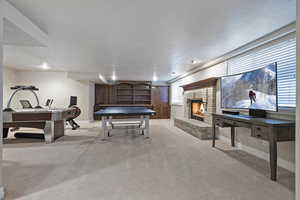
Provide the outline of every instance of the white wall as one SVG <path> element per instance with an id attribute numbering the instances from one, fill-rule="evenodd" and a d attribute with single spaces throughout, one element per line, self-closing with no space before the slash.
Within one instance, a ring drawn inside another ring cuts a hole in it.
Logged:
<path id="1" fill-rule="evenodd" d="M 89 121 L 93 121 L 94 119 L 94 113 L 95 97 L 95 84 L 93 82 L 89 82 L 89 119 L 88 117 Z"/>
<path id="2" fill-rule="evenodd" d="M 16 85 L 16 71 L 13 69 L 7 68 L 3 68 L 3 106 L 6 107 L 8 101 L 11 94 L 12 94 L 12 90 L 9 88 Z M 15 106 L 15 104 L 12 105 Z"/>
<path id="3" fill-rule="evenodd" d="M 91 100 L 90 99 L 91 96 L 90 91 L 91 91 L 89 82 L 82 82 L 78 81 L 68 78 L 67 73 L 65 72 L 47 72 L 19 71 L 7 69 L 4 72 L 4 76 L 6 77 L 5 86 L 5 91 L 12 85 L 33 85 L 39 88 L 38 94 L 41 106 L 44 106 L 47 99 L 52 97 L 54 100 L 53 107 L 60 108 L 66 108 L 69 104 L 70 100 L 70 96 L 78 96 L 78 105 L 81 109 L 82 112 L 78 119 L 79 120 L 90 120 L 90 112 L 92 111 L 90 105 Z M 36 106 L 36 101 L 32 93 L 26 91 L 22 91 L 17 94 L 14 100 L 14 106 L 20 108 L 19 99 L 29 99 L 33 106 Z M 4 99 L 8 99 L 11 92 L 8 91 L 4 93 Z"/>

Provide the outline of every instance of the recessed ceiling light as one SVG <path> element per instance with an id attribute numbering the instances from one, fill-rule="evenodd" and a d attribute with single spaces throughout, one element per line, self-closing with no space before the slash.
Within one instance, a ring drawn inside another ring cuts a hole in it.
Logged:
<path id="1" fill-rule="evenodd" d="M 116 79 L 115 72 L 113 72 L 113 74 L 111 78 L 114 82 Z"/>
<path id="2" fill-rule="evenodd" d="M 101 81 L 105 83 L 107 83 L 107 81 L 100 73 L 98 76 Z"/>
<path id="3" fill-rule="evenodd" d="M 155 74 L 153 77 L 153 81 L 157 81 L 157 76 Z"/>
<path id="4" fill-rule="evenodd" d="M 102 80 L 105 78 L 100 74 L 99 75 L 99 79 Z"/>
<path id="5" fill-rule="evenodd" d="M 50 69 L 49 65 L 45 62 L 41 65 L 42 70 L 43 69 L 46 70 Z"/>

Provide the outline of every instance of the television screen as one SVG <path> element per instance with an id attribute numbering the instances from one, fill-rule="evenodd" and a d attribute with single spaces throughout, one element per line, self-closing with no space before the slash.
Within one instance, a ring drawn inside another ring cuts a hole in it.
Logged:
<path id="1" fill-rule="evenodd" d="M 252 71 L 230 76 L 226 76 L 221 78 L 221 100 L 222 108 L 237 109 L 256 109 L 273 111 L 277 111 L 277 64 L 273 63 L 265 67 Z"/>
<path id="2" fill-rule="evenodd" d="M 77 96 L 71 96 L 70 99 L 70 106 L 76 106 L 77 104 Z"/>

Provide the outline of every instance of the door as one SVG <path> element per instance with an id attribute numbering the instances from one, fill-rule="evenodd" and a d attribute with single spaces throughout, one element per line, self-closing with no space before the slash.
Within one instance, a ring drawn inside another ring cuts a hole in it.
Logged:
<path id="1" fill-rule="evenodd" d="M 170 118 L 170 114 L 169 95 L 169 86 L 152 86 L 151 95 L 152 99 L 152 103 L 153 107 L 156 112 L 156 115 L 152 118 L 157 119 L 168 119 Z"/>

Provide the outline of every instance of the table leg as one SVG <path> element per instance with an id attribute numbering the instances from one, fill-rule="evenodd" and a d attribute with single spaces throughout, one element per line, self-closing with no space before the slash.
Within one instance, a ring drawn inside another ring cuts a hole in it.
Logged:
<path id="1" fill-rule="evenodd" d="M 212 147 L 215 147 L 215 143 L 216 131 L 216 126 L 214 122 L 213 121 L 212 132 Z"/>
<path id="2" fill-rule="evenodd" d="M 45 142 L 48 143 L 52 143 L 54 140 L 54 125 L 55 127 L 54 121 L 46 121 L 45 124 L 44 130 L 44 134 Z"/>
<path id="3" fill-rule="evenodd" d="M 144 118 L 143 114 L 141 117 L 140 115 L 140 120 L 141 118 L 139 128 L 143 128 Z M 140 130 L 142 131 L 142 135 L 144 135 L 144 130 Z"/>
<path id="4" fill-rule="evenodd" d="M 104 116 L 103 115 L 101 119 L 102 125 L 102 133 L 103 131 L 102 135 L 102 139 L 105 140 L 106 139 L 106 135 L 107 123 L 106 119 L 108 119 Z"/>
<path id="5" fill-rule="evenodd" d="M 273 128 L 272 133 L 269 134 L 269 144 L 270 162 L 271 176 L 271 180 L 276 181 L 277 177 L 277 144 L 276 137 L 277 133 Z"/>
<path id="6" fill-rule="evenodd" d="M 9 128 L 3 128 L 3 138 L 7 138 L 8 136 Z"/>
<path id="7" fill-rule="evenodd" d="M 110 116 L 109 119 L 109 123 L 112 127 L 113 130 L 112 117 L 113 116 Z M 110 137 L 110 133 L 108 129 L 107 132 L 107 136 Z"/>
<path id="8" fill-rule="evenodd" d="M 150 137 L 150 128 L 149 121 L 150 117 L 149 116 L 145 116 L 144 118 L 145 122 L 145 137 L 148 138 Z"/>
<path id="9" fill-rule="evenodd" d="M 235 127 L 231 127 L 231 143 L 232 147 L 235 147 Z"/>

